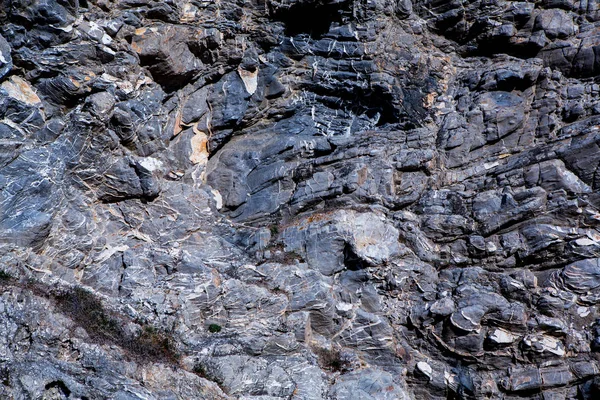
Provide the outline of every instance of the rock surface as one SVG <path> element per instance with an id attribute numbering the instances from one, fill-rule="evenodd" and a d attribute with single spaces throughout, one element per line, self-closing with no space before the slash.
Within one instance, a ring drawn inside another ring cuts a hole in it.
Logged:
<path id="1" fill-rule="evenodd" d="M 600 73 L 600 4 L 589 0 L 510 1 L 506 0 L 377 0 L 366 2 L 303 0 L 254 2 L 166 0 L 2 0 L 0 8 L 0 397 L 19 399 L 441 399 L 592 399 L 600 397 L 600 87 L 596 81 Z"/>

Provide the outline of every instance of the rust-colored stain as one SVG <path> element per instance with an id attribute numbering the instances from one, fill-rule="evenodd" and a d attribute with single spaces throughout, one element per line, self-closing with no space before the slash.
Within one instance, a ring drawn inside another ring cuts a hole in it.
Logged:
<path id="1" fill-rule="evenodd" d="M 81 85 L 75 78 L 71 77 L 69 77 L 69 79 L 73 84 L 76 88 L 80 88 L 81 86 Z"/>
<path id="2" fill-rule="evenodd" d="M 358 177 L 358 185 L 361 186 L 366 182 L 368 175 L 368 168 L 365 166 L 363 167 L 357 171 Z"/>
<path id="3" fill-rule="evenodd" d="M 427 109 L 431 108 L 433 105 L 437 96 L 437 93 L 433 92 L 432 93 L 428 93 L 428 94 L 424 96 L 423 101 L 423 107 Z"/>
<path id="4" fill-rule="evenodd" d="M 142 52 L 142 50 L 140 46 L 134 41 L 131 43 L 131 47 L 136 53 L 141 54 Z"/>
<path id="5" fill-rule="evenodd" d="M 307 218 L 306 221 L 309 223 L 317 222 L 327 220 L 330 218 L 330 213 L 322 213 L 320 214 L 312 215 Z"/>
<path id="6" fill-rule="evenodd" d="M 208 138 L 206 134 L 200 131 L 196 131 L 195 135 L 191 139 L 190 143 L 192 148 L 192 153 L 189 158 L 192 163 L 197 164 L 203 164 L 207 162 L 209 153 L 208 152 Z"/>
<path id="7" fill-rule="evenodd" d="M 181 123 L 181 113 L 182 112 L 178 111 L 175 118 L 174 130 L 173 131 L 173 136 L 177 136 L 183 129 Z"/>

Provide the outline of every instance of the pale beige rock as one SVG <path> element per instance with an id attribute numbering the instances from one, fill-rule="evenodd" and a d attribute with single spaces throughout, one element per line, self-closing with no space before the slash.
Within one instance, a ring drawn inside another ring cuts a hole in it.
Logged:
<path id="1" fill-rule="evenodd" d="M 238 73 L 243 82 L 245 86 L 246 91 L 251 95 L 255 93 L 257 89 L 258 85 L 258 77 L 259 69 L 257 68 L 253 71 L 248 71 L 238 67 Z"/>
<path id="2" fill-rule="evenodd" d="M 42 102 L 31 86 L 27 81 L 17 76 L 12 76 L 9 80 L 2 83 L 1 87 L 8 92 L 9 96 L 14 98 L 19 101 L 32 106 L 38 105 Z"/>
<path id="3" fill-rule="evenodd" d="M 192 154 L 189 156 L 191 162 L 195 164 L 205 165 L 208 160 L 208 155 L 209 155 L 207 147 L 208 143 L 208 136 L 203 132 L 194 129 L 195 135 L 191 139 Z"/>

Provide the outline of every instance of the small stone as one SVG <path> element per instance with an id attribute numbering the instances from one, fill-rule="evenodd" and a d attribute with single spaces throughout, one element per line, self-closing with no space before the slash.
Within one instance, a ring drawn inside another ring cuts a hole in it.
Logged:
<path id="1" fill-rule="evenodd" d="M 485 314 L 485 308 L 480 305 L 475 305 L 471 306 L 468 306 L 458 311 L 453 313 L 450 318 L 451 323 L 456 327 L 464 331 L 468 332 L 477 331 L 481 327 L 480 323 L 481 319 Z"/>
<path id="2" fill-rule="evenodd" d="M 421 361 L 416 364 L 416 368 L 422 373 L 431 379 L 433 376 L 433 370 L 431 366 L 428 363 Z"/>
<path id="3" fill-rule="evenodd" d="M 412 0 L 397 0 L 396 7 L 396 14 L 399 18 L 403 19 L 408 18 L 411 14 L 413 10 Z"/>
<path id="4" fill-rule="evenodd" d="M 430 308 L 431 314 L 436 315 L 442 316 L 446 316 L 452 314 L 456 310 L 454 302 L 451 297 L 446 297 L 434 302 Z"/>
<path id="5" fill-rule="evenodd" d="M 495 328 L 488 336 L 488 339 L 493 342 L 499 344 L 508 344 L 513 343 L 516 339 L 516 337 L 510 332 L 499 328 Z"/>
<path id="6" fill-rule="evenodd" d="M 589 315 L 590 314 L 590 310 L 589 307 L 583 307 L 581 306 L 577 308 L 577 312 L 579 316 L 583 318 Z"/>

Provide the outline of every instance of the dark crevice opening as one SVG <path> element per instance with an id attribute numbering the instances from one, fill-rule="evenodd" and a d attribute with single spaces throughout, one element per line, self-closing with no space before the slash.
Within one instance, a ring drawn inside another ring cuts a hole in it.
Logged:
<path id="1" fill-rule="evenodd" d="M 274 11 L 275 19 L 285 23 L 285 36 L 295 36 L 301 34 L 307 34 L 314 39 L 319 39 L 325 34 L 329 32 L 330 28 L 333 23 L 343 23 L 343 8 L 347 3 L 322 4 L 306 3 L 295 4 L 288 8 L 281 8 Z"/>
<path id="2" fill-rule="evenodd" d="M 376 126 L 384 126 L 382 125 L 397 123 L 399 120 L 398 109 L 394 106 L 392 94 L 384 92 L 381 88 L 374 88 L 371 90 L 357 93 L 357 98 L 358 112 L 362 112 L 372 119 L 378 114 Z"/>
<path id="3" fill-rule="evenodd" d="M 493 57 L 494 55 L 503 54 L 509 55 L 521 59 L 530 59 L 536 57 L 541 49 L 541 47 L 537 44 L 528 42 L 519 44 L 511 42 L 509 38 L 499 37 L 501 38 L 492 38 L 480 41 L 471 49 L 473 50 L 463 55 L 466 56 Z"/>
<path id="4" fill-rule="evenodd" d="M 194 76 L 197 71 L 191 71 L 181 74 L 176 74 L 172 71 L 170 71 L 168 65 L 169 61 L 166 59 L 154 56 L 140 56 L 140 65 L 148 68 L 149 71 L 154 81 L 159 84 L 166 93 L 170 94 L 195 81 Z"/>
<path id="5" fill-rule="evenodd" d="M 352 247 L 349 243 L 345 243 L 344 249 L 343 253 L 344 255 L 344 263 L 345 267 L 349 270 L 356 271 L 365 269 L 371 266 L 371 265 L 355 253 Z"/>
<path id="6" fill-rule="evenodd" d="M 331 90 L 318 86 L 314 86 L 309 89 L 318 96 L 315 98 L 324 105 L 333 109 L 344 109 L 358 116 L 365 115 L 370 119 L 377 120 L 375 126 L 383 126 L 387 124 L 393 124 L 400 121 L 400 110 L 394 103 L 393 94 L 378 87 L 367 89 L 355 89 L 351 91 L 341 90 Z"/>
<path id="7" fill-rule="evenodd" d="M 499 81 L 497 85 L 497 90 L 500 91 L 512 92 L 514 90 L 520 91 L 524 91 L 530 87 L 535 83 L 527 79 L 519 78 L 521 77 L 513 76 L 515 77 L 510 77 L 506 79 Z"/>
<path id="8" fill-rule="evenodd" d="M 48 384 L 45 385 L 45 389 L 48 390 L 54 388 L 58 388 L 62 393 L 65 397 L 69 397 L 71 393 L 71 392 L 63 381 L 59 380 L 48 383 Z"/>

